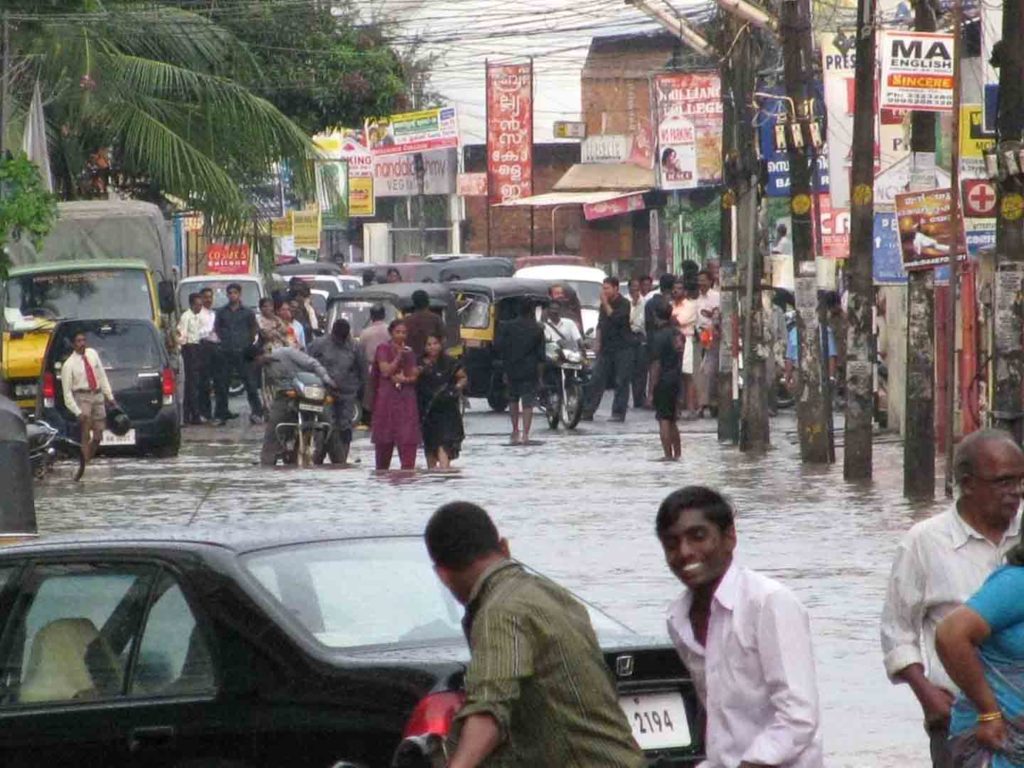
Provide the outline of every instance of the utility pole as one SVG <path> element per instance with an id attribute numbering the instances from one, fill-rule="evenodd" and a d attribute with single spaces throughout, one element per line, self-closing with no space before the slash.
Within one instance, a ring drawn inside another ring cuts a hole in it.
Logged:
<path id="1" fill-rule="evenodd" d="M 846 383 L 846 409 L 844 443 L 844 478 L 848 480 L 871 479 L 873 468 L 873 392 L 874 346 L 872 322 L 873 290 L 873 211 L 876 40 L 874 20 L 875 0 L 858 0 L 855 52 L 855 99 L 852 150 L 853 156 L 851 182 L 851 249 L 849 262 L 848 337 Z"/>
<path id="2" fill-rule="evenodd" d="M 736 326 L 738 319 L 738 295 L 736 241 L 736 197 L 734 189 L 728 187 L 723 194 L 720 215 L 720 284 L 721 298 L 719 354 L 719 369 L 717 378 L 718 396 L 718 414 L 717 435 L 719 441 L 736 445 L 739 441 L 739 410 L 737 406 L 738 394 L 734 376 L 738 376 L 738 350 Z M 732 91 L 726 86 L 733 81 L 729 64 L 726 60 L 721 67 L 723 87 L 723 168 L 733 163 L 737 155 L 738 139 L 738 117 L 742 107 L 734 102 Z"/>
<path id="3" fill-rule="evenodd" d="M 1022 440 L 1022 407 L 1021 394 L 1024 381 L 1024 350 L 1022 346 L 1022 326 L 1021 305 L 1017 298 L 1024 287 L 1024 217 L 1024 200 L 1019 182 L 1013 178 L 1011 169 L 1003 168 L 998 188 L 996 305 L 995 312 L 995 384 L 993 418 L 995 425 L 1011 431 L 1019 444 Z M 1004 142 L 1018 141 L 1024 131 L 1024 55 L 1020 38 L 1024 31 L 1024 16 L 1020 0 L 1003 0 L 1002 40 L 993 54 L 999 69 L 999 103 L 997 121 L 997 150 L 1001 150 Z M 1001 165 L 1006 162 L 999 151 Z"/>
<path id="4" fill-rule="evenodd" d="M 802 461 L 809 463 L 829 463 L 831 458 L 831 436 L 828 429 L 830 403 L 823 396 L 822 351 L 819 317 L 812 212 L 814 208 L 811 197 L 813 192 L 807 147 L 810 143 L 802 127 L 811 117 L 810 102 L 807 85 L 813 73 L 813 52 L 809 0 L 784 0 L 781 4 L 780 25 L 786 91 L 793 111 L 789 149 L 790 199 L 799 347 L 799 370 L 797 400 L 798 429 Z"/>
<path id="5" fill-rule="evenodd" d="M 935 338 L 934 315 L 934 269 L 928 268 L 910 271 L 908 278 L 908 310 L 906 412 L 906 431 L 904 449 L 904 495 L 909 498 L 929 499 L 934 497 L 935 475 Z M 935 113 L 917 110 L 912 113 L 911 136 L 911 191 L 927 190 L 935 187 Z M 927 0 L 915 3 L 915 30 L 920 31 L 935 31 L 936 23 L 933 9 Z"/>

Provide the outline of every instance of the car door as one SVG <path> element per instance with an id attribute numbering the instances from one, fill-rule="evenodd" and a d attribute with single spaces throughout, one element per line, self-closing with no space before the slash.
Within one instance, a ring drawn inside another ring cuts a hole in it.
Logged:
<path id="1" fill-rule="evenodd" d="M 129 755 L 128 744 L 120 727 L 118 713 L 123 706 L 128 667 L 138 636 L 142 615 L 158 569 L 147 563 L 37 562 L 30 565 L 18 580 L 17 593 L 6 612 L 0 646 L 0 761 L 4 766 L 97 765 L 113 768 L 125 766 Z"/>

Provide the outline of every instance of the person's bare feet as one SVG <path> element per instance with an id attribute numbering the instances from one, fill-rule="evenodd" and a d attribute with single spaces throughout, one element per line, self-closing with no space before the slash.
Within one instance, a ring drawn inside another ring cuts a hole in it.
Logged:
<path id="1" fill-rule="evenodd" d="M 521 438 L 519 432 L 513 432 L 510 438 L 509 445 L 518 445 L 522 443 Z"/>

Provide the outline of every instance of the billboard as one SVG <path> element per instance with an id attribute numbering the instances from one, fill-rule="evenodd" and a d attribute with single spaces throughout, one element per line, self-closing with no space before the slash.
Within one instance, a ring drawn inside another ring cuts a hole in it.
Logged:
<path id="1" fill-rule="evenodd" d="M 882 30 L 880 42 L 881 76 L 880 107 L 885 108 L 909 109 L 916 111 L 951 111 L 953 106 L 953 34 Z"/>
<path id="2" fill-rule="evenodd" d="M 372 177 L 361 176 L 349 178 L 348 204 L 349 208 L 348 213 L 350 217 L 358 218 L 371 217 L 375 216 L 375 206 L 374 181 Z"/>
<path id="3" fill-rule="evenodd" d="M 961 230 L 952 215 L 952 193 L 950 189 L 936 189 L 922 192 L 916 192 L 897 195 L 895 199 L 897 223 L 904 268 L 908 270 L 934 266 L 948 262 L 951 248 L 957 248 L 958 253 L 963 253 Z"/>
<path id="4" fill-rule="evenodd" d="M 368 147 L 374 156 L 408 154 L 448 148 L 457 148 L 459 144 L 457 113 L 454 106 L 428 109 L 382 117 L 370 118 L 365 121 L 365 135 Z"/>
<path id="5" fill-rule="evenodd" d="M 720 76 L 713 72 L 692 72 L 655 75 L 654 86 L 656 104 L 658 149 L 657 156 L 659 187 L 666 190 L 680 190 L 720 185 L 722 181 L 722 149 L 723 115 Z"/>
<path id="6" fill-rule="evenodd" d="M 414 156 L 410 155 L 375 156 L 373 166 L 373 188 L 376 197 L 409 197 L 419 194 L 419 181 L 416 174 Z M 452 149 L 423 153 L 423 192 L 427 195 L 449 195 L 456 191 L 457 162 L 456 154 Z"/>
<path id="7" fill-rule="evenodd" d="M 776 145 L 775 130 L 779 116 L 788 114 L 787 103 L 781 97 L 784 91 L 782 87 L 765 87 L 761 93 L 780 95 L 779 99 L 763 99 L 757 116 L 758 136 L 762 156 L 767 164 L 768 179 L 765 194 L 770 197 L 789 197 L 790 191 L 789 154 L 785 146 L 780 147 Z M 819 193 L 827 193 L 829 189 L 828 157 L 825 153 L 817 155 L 814 171 L 812 175 L 812 190 Z M 822 87 L 818 81 L 814 86 L 814 91 L 819 97 L 815 107 L 816 115 L 821 113 Z"/>
<path id="8" fill-rule="evenodd" d="M 486 69 L 487 129 L 487 172 L 489 176 L 490 204 L 503 203 L 532 195 L 533 109 L 533 77 L 532 64 L 514 65 L 496 65 L 488 64 Z"/>
<path id="9" fill-rule="evenodd" d="M 250 249 L 248 243 L 209 243 L 206 249 L 206 274 L 245 274 L 250 272 Z"/>

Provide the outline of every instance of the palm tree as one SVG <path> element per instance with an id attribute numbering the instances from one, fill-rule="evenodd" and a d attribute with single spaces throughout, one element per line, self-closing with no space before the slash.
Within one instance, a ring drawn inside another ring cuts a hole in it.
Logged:
<path id="1" fill-rule="evenodd" d="M 16 99 L 27 104 L 36 77 L 42 82 L 52 163 L 58 192 L 65 200 L 102 193 L 109 184 L 136 197 L 176 203 L 207 213 L 222 222 L 242 222 L 253 213 L 245 192 L 246 186 L 266 178 L 276 163 L 288 163 L 301 195 L 312 193 L 312 144 L 303 131 L 266 101 L 239 85 L 235 78 L 255 65 L 235 37 L 202 14 L 170 3 L 127 0 L 5 0 L 16 67 L 13 87 Z M 17 112 L 9 130 L 17 131 Z"/>

